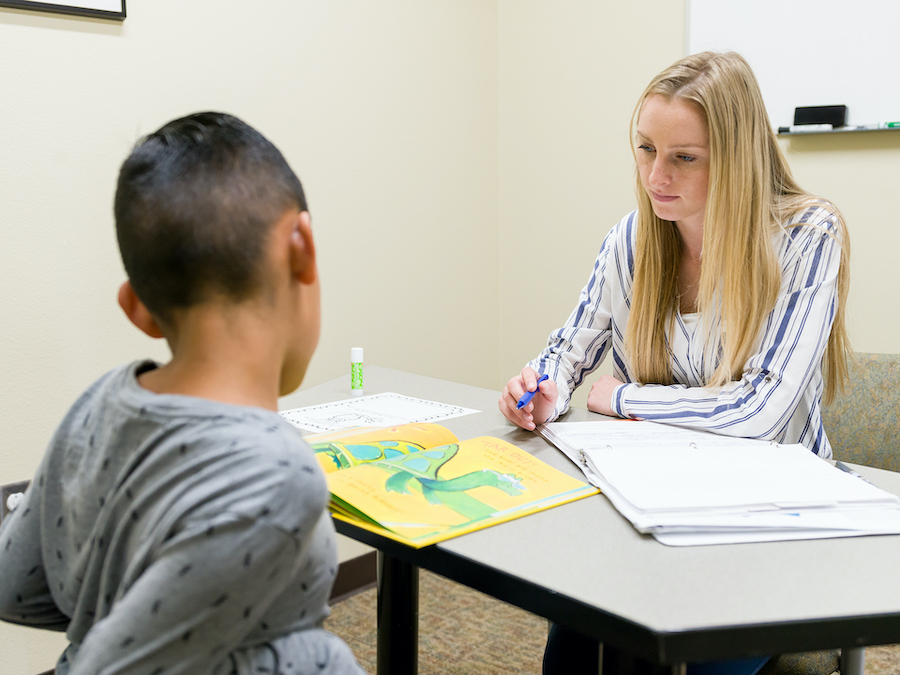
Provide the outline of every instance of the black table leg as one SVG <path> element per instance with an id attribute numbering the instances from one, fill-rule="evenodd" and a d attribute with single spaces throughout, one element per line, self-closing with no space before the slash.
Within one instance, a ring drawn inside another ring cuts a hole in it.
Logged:
<path id="1" fill-rule="evenodd" d="M 396 559 L 379 551 L 378 557 L 377 606 L 377 675 L 416 675 L 418 651 L 418 606 L 419 570 L 417 566 Z"/>
<path id="2" fill-rule="evenodd" d="M 601 653 L 601 675 L 686 675 L 686 664 L 666 665 L 656 665 L 619 649 L 604 644 Z"/>

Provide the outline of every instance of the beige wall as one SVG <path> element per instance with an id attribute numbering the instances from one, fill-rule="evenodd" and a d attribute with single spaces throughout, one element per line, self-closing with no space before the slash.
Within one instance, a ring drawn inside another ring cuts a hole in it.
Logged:
<path id="1" fill-rule="evenodd" d="M 658 0 L 629 3 L 582 1 L 508 0 L 500 2 L 500 295 L 501 339 L 499 357 L 503 372 L 499 388 L 545 345 L 548 334 L 566 319 L 590 273 L 605 234 L 623 216 L 635 207 L 633 169 L 628 126 L 637 98 L 653 76 L 684 54 L 684 1 Z M 582 387 L 572 400 L 584 407 L 589 387 Z M 612 372 L 606 363 L 600 372 Z"/>
<path id="2" fill-rule="evenodd" d="M 785 137 L 781 143 L 797 180 L 805 189 L 830 199 L 840 208 L 847 222 L 851 236 L 851 277 L 848 318 L 852 346 L 858 352 L 900 353 L 900 266 L 896 260 L 900 248 L 900 217 L 895 205 L 900 177 L 900 132 L 874 131 L 832 136 Z"/>
<path id="3" fill-rule="evenodd" d="M 257 14 L 236 0 L 202 1 L 130 2 L 124 25 L 0 9 L 0 318 L 0 400 L 4 438 L 0 455 L 0 483 L 31 476 L 54 426 L 76 395 L 103 371 L 136 357 L 166 358 L 164 345 L 150 341 L 126 323 L 114 302 L 123 275 L 114 242 L 110 203 L 117 168 L 136 138 L 176 116 L 201 109 L 226 109 L 258 127 L 282 149 L 307 187 L 320 254 L 324 308 L 323 336 L 306 384 L 346 374 L 349 346 L 365 346 L 367 362 L 497 389 L 533 355 L 572 308 L 605 233 L 633 204 L 632 163 L 626 131 L 633 104 L 650 77 L 684 53 L 684 1 L 497 0 L 274 2 Z M 807 138 L 782 141 L 801 184 L 834 200 L 846 213 L 853 235 L 852 337 L 860 351 L 900 352 L 895 252 L 900 234 L 889 207 L 900 165 L 900 136 L 874 133 L 843 138 Z M 63 639 L 0 624 L 4 675 L 31 675 L 52 665 Z"/>
<path id="4" fill-rule="evenodd" d="M 500 346 L 499 359 L 503 372 L 498 388 L 542 348 L 549 332 L 560 325 L 574 306 L 605 234 L 619 218 L 635 207 L 632 157 L 626 132 L 635 101 L 651 77 L 684 54 L 685 1 L 654 0 L 637 3 L 601 3 L 588 1 L 500 0 L 500 112 Z M 787 137 L 780 142 L 801 186 L 836 203 L 845 215 L 852 236 L 852 278 L 848 311 L 851 341 L 855 351 L 900 353 L 900 281 L 895 253 L 900 249 L 900 219 L 892 205 L 900 172 L 900 132 L 869 132 L 830 136 Z M 575 394 L 574 404 L 585 406 L 587 385 Z M 608 361 L 600 372 L 611 372 Z"/>
<path id="5" fill-rule="evenodd" d="M 307 379 L 311 384 L 349 372 L 349 347 L 363 345 L 369 362 L 490 386 L 496 381 L 497 307 L 497 6 L 480 0 L 280 1 L 254 5 L 234 0 L 128 2 L 128 19 L 122 24 L 0 9 L 0 321 L 0 399 L 3 439 L 0 451 L 0 483 L 31 477 L 55 424 L 80 391 L 110 367 L 141 356 L 167 357 L 164 345 L 151 342 L 127 323 L 115 304 L 116 289 L 124 278 L 115 245 L 111 207 L 116 170 L 136 139 L 176 116 L 203 109 L 228 110 L 255 125 L 282 149 L 307 189 L 320 256 L 324 309 L 322 341 Z M 0 630 L 3 675 L 31 675 L 54 664 L 62 637 L 3 625 Z"/>

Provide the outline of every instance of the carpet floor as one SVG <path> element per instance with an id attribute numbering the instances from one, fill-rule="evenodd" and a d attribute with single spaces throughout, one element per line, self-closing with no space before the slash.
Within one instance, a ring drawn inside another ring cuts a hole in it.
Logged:
<path id="1" fill-rule="evenodd" d="M 546 620 L 422 569 L 420 573 L 419 675 L 539 675 L 547 630 Z M 325 627 L 343 638 L 353 650 L 361 666 L 371 675 L 376 673 L 376 593 L 373 587 L 335 604 Z M 865 675 L 900 675 L 900 645 L 867 648 Z"/>

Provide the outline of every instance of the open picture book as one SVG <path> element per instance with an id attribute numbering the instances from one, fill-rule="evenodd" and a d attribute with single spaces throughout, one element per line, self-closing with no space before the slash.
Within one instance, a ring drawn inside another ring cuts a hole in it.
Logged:
<path id="1" fill-rule="evenodd" d="M 521 449 L 499 438 L 481 437 L 460 441 L 445 427 L 435 424 L 406 424 L 394 427 L 374 428 L 359 427 L 306 437 L 325 473 L 331 495 L 330 507 L 333 517 L 418 548 L 597 493 L 597 489 L 550 466 Z"/>

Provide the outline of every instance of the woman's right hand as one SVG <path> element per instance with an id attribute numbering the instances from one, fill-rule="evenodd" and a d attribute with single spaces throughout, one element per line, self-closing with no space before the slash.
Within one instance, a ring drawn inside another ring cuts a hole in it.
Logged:
<path id="1" fill-rule="evenodd" d="M 538 384 L 538 375 L 531 367 L 524 367 L 520 374 L 512 378 L 505 387 L 499 400 L 499 407 L 504 416 L 513 423 L 529 431 L 534 430 L 536 426 L 545 423 L 553 412 L 556 404 L 558 394 L 557 385 L 552 379 L 548 379 Z M 517 402 L 525 393 L 537 389 L 537 393 L 529 403 L 521 409 L 517 409 Z"/>

